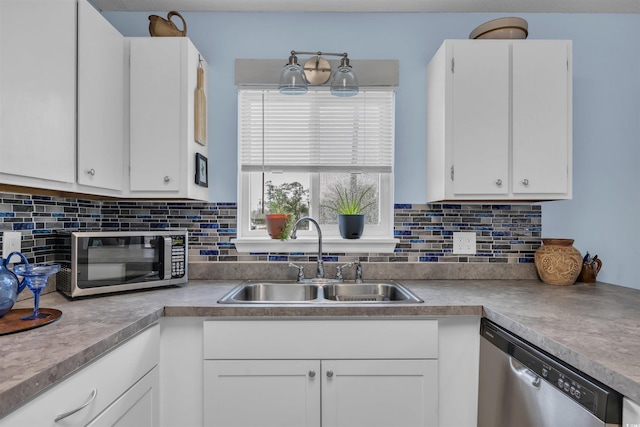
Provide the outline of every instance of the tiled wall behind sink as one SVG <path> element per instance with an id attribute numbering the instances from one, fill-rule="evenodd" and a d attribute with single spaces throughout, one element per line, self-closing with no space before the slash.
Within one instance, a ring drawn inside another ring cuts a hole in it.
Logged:
<path id="1" fill-rule="evenodd" d="M 34 262 L 55 261 L 58 241 L 56 233 L 60 231 L 91 230 L 152 230 L 173 227 L 188 228 L 190 245 L 189 257 L 191 262 L 216 262 L 314 260 L 316 254 L 238 254 L 231 240 L 236 236 L 236 203 L 117 201 L 98 201 L 5 193 L 0 193 L 0 231 L 19 231 L 23 234 L 22 251 Z M 450 204 L 396 204 L 394 233 L 399 242 L 394 253 L 368 253 L 352 255 L 338 254 L 325 254 L 327 261 L 351 261 L 357 258 L 365 262 L 394 262 L 461 263 L 492 262 L 516 264 L 533 262 L 533 255 L 541 242 L 541 209 L 540 205 Z M 460 256 L 452 253 L 452 234 L 456 231 L 476 231 L 477 254 Z"/>

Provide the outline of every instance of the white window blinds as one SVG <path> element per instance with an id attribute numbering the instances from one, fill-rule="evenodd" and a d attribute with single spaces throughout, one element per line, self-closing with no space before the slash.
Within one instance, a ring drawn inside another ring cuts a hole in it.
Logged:
<path id="1" fill-rule="evenodd" d="M 394 92 L 391 88 L 387 90 L 361 90 L 357 96 L 344 98 L 332 96 L 328 91 L 316 90 L 303 95 L 284 95 L 275 90 L 243 89 L 239 90 L 239 133 L 241 170 L 247 172 L 257 171 L 286 172 L 368 172 L 391 173 L 393 164 L 394 120 Z"/>

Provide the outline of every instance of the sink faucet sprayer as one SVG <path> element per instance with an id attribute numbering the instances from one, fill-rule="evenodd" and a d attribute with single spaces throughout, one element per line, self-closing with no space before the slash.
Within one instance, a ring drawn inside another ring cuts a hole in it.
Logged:
<path id="1" fill-rule="evenodd" d="M 322 256 L 322 234 L 321 229 L 317 221 L 310 217 L 303 217 L 298 219 L 293 227 L 290 237 L 293 239 L 297 239 L 297 230 L 300 223 L 305 221 L 312 222 L 315 226 L 317 231 L 318 237 L 318 246 L 317 267 L 317 271 L 316 278 L 324 278 L 324 268 Z"/>

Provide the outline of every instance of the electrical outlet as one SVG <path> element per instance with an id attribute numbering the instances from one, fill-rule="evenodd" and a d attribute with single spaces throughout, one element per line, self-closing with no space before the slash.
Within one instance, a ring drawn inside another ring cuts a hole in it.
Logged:
<path id="1" fill-rule="evenodd" d="M 453 254 L 476 254 L 476 232 L 453 232 Z"/>
<path id="2" fill-rule="evenodd" d="M 2 242 L 2 258 L 8 257 L 12 252 L 19 252 L 21 249 L 21 232 L 4 232 Z M 7 260 L 8 264 L 11 260 Z"/>

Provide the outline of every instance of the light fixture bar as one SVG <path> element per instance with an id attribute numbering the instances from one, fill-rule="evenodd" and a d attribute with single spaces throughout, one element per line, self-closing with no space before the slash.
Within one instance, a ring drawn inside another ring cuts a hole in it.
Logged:
<path id="1" fill-rule="evenodd" d="M 282 70 L 279 87 L 279 91 L 284 94 L 288 94 L 292 95 L 303 94 L 307 92 L 307 84 L 321 85 L 327 82 L 331 78 L 331 93 L 336 96 L 352 96 L 357 95 L 359 90 L 357 78 L 349 62 L 348 53 L 343 53 L 300 51 L 291 50 L 288 62 Z M 334 56 L 342 58 L 338 67 L 331 77 L 331 64 L 322 56 Z M 303 68 L 297 63 L 297 55 L 313 55 L 313 57 L 306 61 Z"/>

